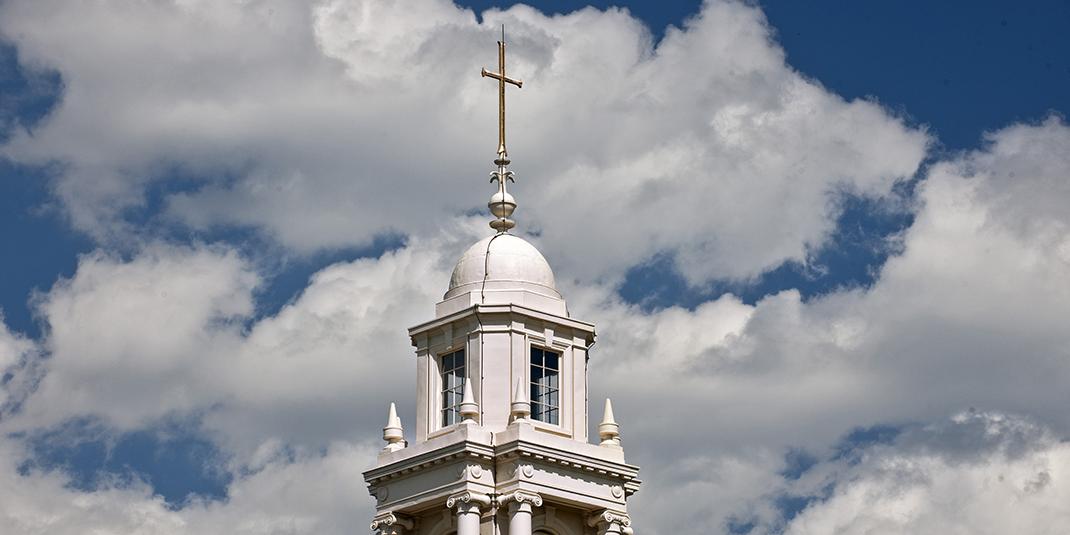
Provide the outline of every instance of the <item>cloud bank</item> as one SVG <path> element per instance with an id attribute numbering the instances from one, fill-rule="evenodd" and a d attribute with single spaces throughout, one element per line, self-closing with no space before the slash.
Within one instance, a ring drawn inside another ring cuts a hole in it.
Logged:
<path id="1" fill-rule="evenodd" d="M 805 300 L 793 289 L 748 304 L 727 293 L 692 309 L 645 310 L 622 300 L 615 289 L 627 270 L 658 253 L 672 254 L 689 282 L 751 278 L 788 260 L 803 260 L 833 229 L 840 194 L 888 197 L 894 184 L 915 176 L 930 141 L 926 133 L 868 101 L 846 101 L 790 68 L 757 7 L 714 1 L 654 46 L 647 30 L 624 11 L 590 9 L 553 17 L 523 6 L 476 15 L 446 2 L 334 2 L 83 4 L 3 3 L 0 32 L 17 45 L 22 63 L 58 69 L 66 87 L 62 100 L 35 132 L 14 135 L 1 150 L 18 163 L 59 165 L 51 184 L 73 226 L 96 237 L 100 249 L 79 259 L 77 271 L 33 299 L 46 334 L 34 341 L 0 327 L 0 391 L 5 398 L 0 424 L 0 520 L 18 533 L 103 531 L 129 533 L 348 533 L 362 528 L 372 509 L 358 475 L 371 461 L 388 401 L 412 415 L 414 369 L 404 328 L 428 318 L 460 250 L 486 232 L 484 218 L 464 216 L 490 190 L 475 190 L 493 141 L 493 87 L 474 77 L 475 65 L 492 62 L 496 26 L 505 21 L 523 90 L 511 96 L 510 141 L 520 178 L 518 216 L 555 268 L 573 314 L 598 323 L 600 335 L 592 360 L 592 397 L 613 396 L 630 460 L 643 466 L 644 487 L 632 504 L 638 531 L 653 533 L 1005 533 L 1014 525 L 1049 533 L 1067 521 L 1070 341 L 1064 325 L 1070 309 L 1070 129 L 1058 117 L 992 132 L 983 148 L 935 161 L 923 170 L 911 201 L 914 218 L 870 288 L 843 289 Z M 87 490 L 73 489 L 64 470 L 24 464 L 34 456 L 24 437 L 89 417 L 120 434 L 183 416 L 197 421 L 190 431 L 217 444 L 231 480 L 225 501 L 196 496 L 174 508 L 146 481 L 112 481 Z M 280 311 L 262 315 L 256 306 L 266 277 L 257 258 L 224 239 L 171 240 L 175 226 L 209 233 L 236 225 L 256 230 L 295 254 L 367 243 L 382 232 L 403 232 L 407 239 L 397 250 L 325 267 Z"/>
<path id="2" fill-rule="evenodd" d="M 540 231 L 559 266 L 582 280 L 618 279 L 624 270 L 659 253 L 675 253 L 683 273 L 694 283 L 716 278 L 748 279 L 789 259 L 802 261 L 828 237 L 842 192 L 880 197 L 897 181 L 911 177 L 924 156 L 928 138 L 870 101 L 846 101 L 790 68 L 760 10 L 734 2 L 712 2 L 654 47 L 649 30 L 625 11 L 588 9 L 553 17 L 524 6 L 486 12 L 480 24 L 473 13 L 441 0 L 299 2 L 277 0 L 256 3 L 194 2 L 59 4 L 12 2 L 4 4 L 0 34 L 16 42 L 22 61 L 59 70 L 66 90 L 59 105 L 36 131 L 13 136 L 2 154 L 26 164 L 63 163 L 53 186 L 74 226 L 108 243 L 128 241 L 146 224 L 177 224 L 202 231 L 223 225 L 255 229 L 299 252 L 364 245 L 383 233 L 428 233 L 445 219 L 481 205 L 491 190 L 478 188 L 494 151 L 494 86 L 477 75 L 479 64 L 492 64 L 499 23 L 508 25 L 512 70 L 528 84 L 513 96 L 509 121 L 522 229 Z M 151 214 L 152 202 L 165 206 Z"/>

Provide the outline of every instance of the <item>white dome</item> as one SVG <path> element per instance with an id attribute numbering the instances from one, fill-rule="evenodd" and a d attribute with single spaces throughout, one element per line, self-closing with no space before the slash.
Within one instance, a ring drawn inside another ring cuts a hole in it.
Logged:
<path id="1" fill-rule="evenodd" d="M 527 290 L 557 298 L 561 297 L 556 289 L 553 272 L 543 255 L 532 245 L 523 239 L 506 233 L 501 233 L 484 239 L 471 246 L 462 256 L 453 270 L 446 299 L 469 291 L 514 289 L 519 290 Z"/>

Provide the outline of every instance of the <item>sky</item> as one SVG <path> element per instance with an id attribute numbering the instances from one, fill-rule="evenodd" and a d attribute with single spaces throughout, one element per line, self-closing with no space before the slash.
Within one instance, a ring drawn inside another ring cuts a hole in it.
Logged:
<path id="1" fill-rule="evenodd" d="M 490 232 L 484 206 L 495 147 L 495 88 L 476 73 L 494 62 L 497 28 L 507 25 L 511 71 L 526 84 L 510 94 L 509 143 L 517 179 L 517 233 L 536 244 L 550 262 L 573 316 L 596 323 L 600 335 L 591 360 L 592 400 L 612 395 L 629 462 L 642 466 L 643 487 L 628 504 L 637 532 L 654 534 L 1057 533 L 1070 521 L 1070 333 L 1070 129 L 1064 116 L 1070 108 L 1070 3 L 834 2 L 462 3 L 440 0 L 196 1 L 58 3 L 5 0 L 0 8 L 0 521 L 12 533 L 347 533 L 364 528 L 374 508 L 359 474 L 372 464 L 389 402 L 397 400 L 403 423 L 413 421 L 415 369 L 405 328 L 429 319 L 461 251 Z"/>

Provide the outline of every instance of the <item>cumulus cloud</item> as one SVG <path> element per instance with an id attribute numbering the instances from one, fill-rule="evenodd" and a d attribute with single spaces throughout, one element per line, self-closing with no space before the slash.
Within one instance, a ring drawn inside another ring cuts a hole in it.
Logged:
<path id="1" fill-rule="evenodd" d="M 32 370 L 33 360 L 37 352 L 37 348 L 33 341 L 25 338 L 11 331 L 3 321 L 3 316 L 0 312 L 0 418 L 10 411 L 13 404 L 31 388 L 30 382 L 35 375 Z"/>
<path id="2" fill-rule="evenodd" d="M 367 446 L 344 443 L 331 444 L 323 454 L 303 455 L 296 459 L 277 459 L 236 480 L 230 487 L 228 499 L 222 502 L 196 501 L 179 510 L 172 509 L 144 483 L 102 487 L 90 492 L 81 492 L 66 485 L 68 479 L 60 472 L 19 472 L 17 467 L 24 454 L 12 440 L 0 439 L 0 519 L 7 533 L 46 533 L 59 535 L 93 533 L 114 533 L 156 535 L 199 533 L 261 534 L 266 533 L 351 533 L 363 529 L 372 513 L 371 504 L 352 499 L 365 492 L 361 476 L 365 463 L 375 452 Z"/>
<path id="3" fill-rule="evenodd" d="M 133 259 L 125 260 L 99 252 L 82 257 L 73 278 L 59 281 L 48 294 L 39 297 L 38 309 L 48 325 L 48 372 L 21 417 L 40 425 L 51 425 L 88 409 L 105 413 L 120 426 L 143 424 L 147 416 L 160 416 L 160 411 L 188 411 L 203 403 L 202 386 L 213 375 L 221 355 L 235 347 L 240 331 L 240 320 L 252 313 L 252 290 L 258 279 L 233 251 L 203 247 L 171 247 L 155 244 Z"/>
<path id="4" fill-rule="evenodd" d="M 103 249 L 80 258 L 77 271 L 34 300 L 47 335 L 31 342 L 0 329 L 0 366 L 13 371 L 3 385 L 36 385 L 36 375 L 16 363 L 32 362 L 46 373 L 18 411 L 1 422 L 5 433 L 45 428 L 89 414 L 119 429 L 139 429 L 174 414 L 194 414 L 234 461 L 228 500 L 169 510 L 147 485 L 121 485 L 84 493 L 67 488 L 62 472 L 18 472 L 23 452 L 15 435 L 0 441 L 0 513 L 22 532 L 96 529 L 123 532 L 351 532 L 372 510 L 356 475 L 370 462 L 385 403 L 396 399 L 412 415 L 414 372 L 404 328 L 429 318 L 453 260 L 485 222 L 453 217 L 475 203 L 477 177 L 493 144 L 493 87 L 474 75 L 474 64 L 491 64 L 497 23 L 508 22 L 514 72 L 526 80 L 510 119 L 522 228 L 535 230 L 577 317 L 597 322 L 600 335 L 591 363 L 593 398 L 613 396 L 630 460 L 643 466 L 645 485 L 632 504 L 638 530 L 654 533 L 702 533 L 744 526 L 802 534 L 869 529 L 920 533 L 1007 526 L 990 518 L 1010 499 L 1040 534 L 1065 512 L 1066 437 L 1070 350 L 1063 319 L 1070 316 L 1070 215 L 1070 129 L 1059 119 L 994 131 L 983 148 L 932 164 L 917 188 L 914 221 L 871 288 L 839 291 L 805 300 L 793 289 L 747 304 L 728 294 L 694 308 L 649 311 L 622 302 L 613 289 L 623 271 L 659 251 L 673 253 L 689 281 L 752 276 L 787 259 L 803 259 L 830 229 L 839 190 L 878 197 L 917 168 L 928 139 L 869 101 L 846 102 L 788 67 L 760 11 L 751 6 L 715 1 L 653 48 L 647 30 L 622 10 L 587 10 L 552 17 L 523 6 L 486 13 L 484 24 L 448 2 L 162 2 L 131 5 L 7 2 L 0 6 L 0 31 L 19 46 L 20 61 L 55 67 L 66 81 L 63 100 L 33 136 L 17 135 L 1 150 L 19 162 L 63 162 L 54 187 L 75 225 L 99 237 Z M 173 245 L 158 241 L 154 225 L 171 221 L 206 230 L 233 224 L 254 226 L 297 252 L 366 242 L 381 231 L 410 233 L 407 245 L 384 255 L 326 267 L 277 314 L 256 315 L 259 266 L 227 245 Z M 823 459 L 849 429 L 885 422 L 909 429 L 888 444 L 859 448 L 860 464 L 824 460 L 795 482 L 784 476 L 784 451 L 801 448 Z M 164 196 L 165 211 L 141 228 L 126 216 L 146 204 L 149 190 Z M 815 499 L 796 517 L 785 518 L 777 496 L 794 494 Z M 1038 424 L 988 411 L 927 427 L 968 406 L 1030 415 Z M 131 255 L 111 253 L 115 238 L 136 237 Z"/>
<path id="5" fill-rule="evenodd" d="M 622 303 L 609 285 L 586 285 L 565 290 L 576 316 L 598 322 L 601 336 L 592 360 L 592 388 L 615 398 L 630 460 L 643 465 L 647 488 L 636 497 L 633 510 L 639 524 L 686 532 L 698 526 L 722 527 L 752 517 L 773 526 L 779 513 L 769 489 L 787 489 L 780 472 L 789 447 L 821 452 L 851 427 L 879 422 L 929 422 L 965 406 L 1005 408 L 1034 415 L 1057 433 L 1065 431 L 1066 336 L 1057 320 L 1068 312 L 1064 285 L 1070 267 L 1059 244 L 1020 229 L 1057 228 L 1067 223 L 1063 213 L 1040 211 L 1024 219 L 1006 214 L 1016 195 L 1057 180 L 1070 166 L 1061 162 L 1068 127 L 1054 118 L 1040 125 L 1012 127 L 992 135 L 989 147 L 934 166 L 919 189 L 915 224 L 903 235 L 903 253 L 889 260 L 872 289 L 840 291 L 804 302 L 794 290 L 770 296 L 751 306 L 728 294 L 691 310 L 672 308 L 649 312 Z M 49 323 L 47 376 L 10 426 L 41 426 L 90 413 L 134 429 L 174 412 L 203 411 L 205 428 L 235 456 L 234 466 L 304 469 L 278 457 L 279 447 L 311 452 L 339 441 L 361 441 L 379 427 L 383 404 L 392 398 L 411 403 L 413 374 L 403 328 L 427 318 L 444 287 L 451 261 L 481 223 L 469 221 L 376 258 L 333 265 L 314 275 L 305 291 L 275 315 L 253 320 L 250 316 L 257 280 L 255 266 L 223 246 L 151 246 L 128 260 L 97 253 L 83 257 L 76 274 L 37 299 L 42 318 Z M 939 471 L 960 453 L 948 450 L 941 463 L 917 465 Z M 695 494 L 722 498 L 699 501 L 702 512 L 694 511 Z M 1045 142 L 1051 152 L 1022 155 Z M 815 511 L 798 518 L 825 518 Z"/>
<path id="6" fill-rule="evenodd" d="M 438 248 L 456 240 L 444 239 L 427 248 L 421 241 L 377 258 L 332 265 L 315 274 L 301 294 L 274 315 L 253 321 L 253 300 L 258 277 L 251 263 L 223 246 L 151 246 L 127 261 L 98 252 L 82 257 L 74 277 L 59 282 L 38 301 L 39 314 L 48 324 L 46 374 L 33 396 L 9 426 L 56 426 L 69 419 L 93 415 L 120 429 L 136 429 L 173 414 L 206 414 L 206 425 L 233 446 L 249 453 L 269 440 L 320 445 L 337 438 L 363 439 L 363 431 L 376 428 L 390 399 L 412 405 L 414 364 L 404 327 L 424 321 L 443 290 L 438 283 L 449 278 Z"/>
<path id="7" fill-rule="evenodd" d="M 805 301 L 793 290 L 766 297 L 751 307 L 727 295 L 692 310 L 671 308 L 647 314 L 611 295 L 577 291 L 572 310 L 600 321 L 600 340 L 592 360 L 594 399 L 603 393 L 614 396 L 630 455 L 645 467 L 647 491 L 659 497 L 648 521 L 686 531 L 694 502 L 675 491 L 677 468 L 665 459 L 682 459 L 707 471 L 706 481 L 718 481 L 726 473 L 755 473 L 755 480 L 736 483 L 738 497 L 769 476 L 771 460 L 790 447 L 820 450 L 851 427 L 882 422 L 932 422 L 965 407 L 994 408 L 1032 415 L 1063 435 L 1070 432 L 1065 385 L 1070 379 L 1070 345 L 1062 319 L 1070 315 L 1070 262 L 1066 255 L 1068 215 L 1057 210 L 1028 210 L 1039 192 L 1045 192 L 1051 205 L 1070 203 L 1063 187 L 1070 172 L 1070 128 L 1054 117 L 1038 125 L 1016 125 L 990 135 L 988 147 L 934 165 L 918 189 L 916 220 L 901 238 L 903 253 L 889 259 L 872 288 L 839 291 Z M 726 525 L 736 512 L 722 503 L 709 502 L 703 517 L 706 525 Z"/>
<path id="8" fill-rule="evenodd" d="M 734 2 L 712 2 L 654 46 L 648 29 L 622 9 L 584 10 L 552 17 L 522 5 L 486 12 L 480 24 L 473 13 L 442 0 L 383 1 L 333 0 L 312 3 L 274 0 L 259 3 L 191 2 L 65 4 L 6 2 L 0 17 L 0 33 L 17 44 L 22 61 L 58 69 L 66 87 L 61 103 L 33 134 L 16 135 L 2 153 L 22 163 L 62 163 L 54 188 L 75 225 L 107 243 L 139 235 L 128 214 L 142 214 L 149 190 L 163 196 L 167 214 L 150 219 L 204 229 L 230 224 L 258 229 L 297 252 L 364 244 L 380 233 L 426 233 L 446 218 L 481 204 L 491 190 L 480 186 L 494 148 L 495 86 L 477 75 L 479 65 L 493 65 L 499 23 L 508 25 L 512 72 L 527 84 L 511 96 L 510 141 L 518 177 L 521 228 L 543 232 L 547 248 L 574 277 L 618 279 L 626 269 L 660 252 L 675 253 L 688 280 L 752 277 L 789 259 L 801 260 L 830 233 L 841 193 L 883 196 L 897 180 L 912 176 L 925 152 L 928 137 L 867 100 L 847 102 L 790 68 L 759 9 Z"/>
<path id="9" fill-rule="evenodd" d="M 893 444 L 867 448 L 857 465 L 816 468 L 821 474 L 797 486 L 833 487 L 830 495 L 803 509 L 783 531 L 786 535 L 826 534 L 932 534 L 962 532 L 981 535 L 1011 533 L 1054 534 L 1064 532 L 1070 518 L 1070 443 L 1056 439 L 1049 430 L 1021 418 L 995 413 L 964 413 L 943 425 L 933 425 L 911 430 Z"/>

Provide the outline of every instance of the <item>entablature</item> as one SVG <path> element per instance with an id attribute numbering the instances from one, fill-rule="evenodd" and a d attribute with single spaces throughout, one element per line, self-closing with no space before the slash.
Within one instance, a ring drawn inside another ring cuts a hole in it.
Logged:
<path id="1" fill-rule="evenodd" d="M 405 449 L 381 454 L 377 466 L 363 475 L 377 503 L 377 509 L 413 513 L 440 506 L 447 497 L 463 492 L 474 492 L 494 497 L 522 493 L 541 495 L 549 501 L 592 510 L 597 508 L 624 509 L 627 497 L 639 490 L 638 467 L 625 463 L 621 450 L 581 443 L 565 438 L 546 435 L 525 422 L 518 422 L 501 432 L 492 434 L 473 426 L 466 426 L 454 432 Z"/>

